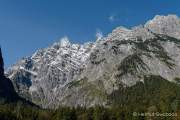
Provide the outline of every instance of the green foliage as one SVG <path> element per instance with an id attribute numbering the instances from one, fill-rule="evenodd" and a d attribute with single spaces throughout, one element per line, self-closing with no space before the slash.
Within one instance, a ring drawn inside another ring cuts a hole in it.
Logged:
<path id="1" fill-rule="evenodd" d="M 161 42 L 166 42 L 168 41 L 176 43 L 178 45 L 180 45 L 180 40 L 178 40 L 178 39 L 166 36 L 153 33 L 156 37 L 155 38 L 144 41 L 141 40 L 141 39 L 137 42 L 135 43 L 136 49 L 137 47 L 140 51 L 141 49 L 141 52 L 145 53 L 146 57 L 148 54 L 148 57 L 153 57 L 149 54 L 153 53 L 155 56 L 156 57 L 161 61 L 167 65 L 171 70 L 175 64 L 173 64 L 174 61 L 173 60 L 168 54 L 161 44 Z"/>
<path id="2" fill-rule="evenodd" d="M 121 87 L 117 90 L 112 93 L 109 97 L 110 101 L 113 101 L 112 105 L 115 107 L 119 106 L 120 107 L 124 110 L 125 108 L 127 111 L 125 113 L 127 117 L 131 117 L 126 113 L 131 112 L 129 113 L 138 112 L 142 113 L 151 112 L 169 113 L 176 112 L 179 110 L 180 110 L 180 87 L 179 85 L 172 82 L 170 82 L 160 76 L 150 75 L 148 76 L 144 76 L 144 84 L 143 82 L 139 82 L 135 85 L 130 87 L 126 87 L 126 88 Z M 133 119 L 135 118 L 131 118 L 129 119 Z"/>
<path id="3" fill-rule="evenodd" d="M 134 52 L 133 54 L 128 56 L 124 58 L 118 67 L 118 70 L 121 71 L 117 76 L 118 77 L 120 77 L 127 74 L 135 75 L 139 70 L 139 73 L 142 73 L 148 70 L 148 66 L 144 63 L 141 57 L 144 56 L 148 57 L 149 58 L 153 58 L 154 56 L 160 60 L 160 61 L 166 65 L 171 69 L 175 66 L 174 61 L 168 54 L 167 52 L 162 45 L 162 42 L 166 42 L 169 41 L 175 43 L 176 43 L 177 46 L 180 47 L 180 40 L 167 36 L 153 33 L 155 36 L 155 38 L 145 40 L 144 42 L 142 39 L 143 38 L 137 38 L 137 40 L 120 40 L 122 41 L 116 40 L 114 41 L 117 46 L 124 44 L 129 45 L 127 44 L 132 45 Z M 117 52 L 118 49 L 116 45 L 113 49 L 115 48 Z"/>
<path id="4" fill-rule="evenodd" d="M 169 113 L 175 112 L 180 113 L 180 92 L 179 94 L 180 89 L 180 85 L 168 81 L 160 76 L 148 75 L 150 76 L 144 76 L 144 83 L 140 82 L 133 86 L 129 87 L 124 87 L 120 86 L 118 90 L 113 91 L 113 93 L 109 96 L 109 100 L 113 102 L 107 107 L 97 106 L 89 108 L 81 107 L 72 108 L 70 107 L 59 107 L 59 109 L 55 110 L 42 109 L 35 107 L 25 105 L 21 103 L 11 104 L 6 104 L 0 105 L 0 120 L 145 120 L 150 120 L 148 119 L 159 120 L 161 119 L 166 120 L 173 120 L 174 117 L 155 117 L 147 116 L 149 117 L 141 116 L 133 116 L 133 112 L 145 113 L 148 112 L 152 113 L 153 112 L 161 112 L 159 113 L 171 112 Z"/>
<path id="5" fill-rule="evenodd" d="M 68 88 L 76 87 L 81 85 L 82 83 L 82 81 L 80 80 L 76 81 L 73 81 L 68 84 Z"/>
<path id="6" fill-rule="evenodd" d="M 174 78 L 174 81 L 179 84 L 180 84 L 180 78 L 179 77 L 175 77 L 177 78 Z"/>
<path id="7" fill-rule="evenodd" d="M 70 82 L 69 84 L 68 82 L 68 86 L 67 84 L 68 88 L 70 88 L 77 87 L 82 85 L 86 83 L 88 79 L 89 78 L 84 77 L 86 78 L 83 78 L 79 80 Z"/>
<path id="8" fill-rule="evenodd" d="M 0 105 L 0 120 L 121 120 L 125 119 L 124 113 L 125 112 L 120 109 L 115 109 L 107 108 L 100 106 L 96 106 L 92 108 L 87 108 L 79 107 L 75 108 L 65 107 L 60 107 L 59 109 L 55 110 L 46 110 L 38 109 L 31 107 L 25 106 L 21 106 L 9 104 L 7 105 Z M 19 108 L 20 106 L 20 110 Z M 121 119 L 122 118 L 124 119 Z"/>
<path id="9" fill-rule="evenodd" d="M 147 71 L 149 69 L 147 65 L 145 64 L 141 58 L 141 54 L 135 53 L 131 55 L 130 55 L 123 59 L 121 63 L 118 67 L 118 71 L 120 71 L 120 74 L 117 75 L 117 77 L 120 77 L 124 75 L 129 74 L 134 75 L 138 73 L 144 73 L 144 71 Z"/>

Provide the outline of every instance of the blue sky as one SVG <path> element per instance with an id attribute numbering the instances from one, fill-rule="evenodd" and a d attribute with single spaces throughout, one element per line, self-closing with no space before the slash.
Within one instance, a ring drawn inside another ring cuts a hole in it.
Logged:
<path id="1" fill-rule="evenodd" d="M 175 14 L 180 16 L 180 0 L 0 0 L 0 43 L 3 49 L 3 53 L 5 61 L 6 67 L 11 65 L 16 62 L 22 57 L 31 55 L 37 49 L 46 47 L 59 40 L 61 37 L 68 36 L 73 43 L 83 43 L 87 41 L 94 41 L 96 37 L 96 33 L 97 31 L 101 32 L 105 35 L 113 30 L 115 27 L 122 26 L 130 27 L 136 25 L 145 23 L 148 20 L 152 18 L 157 14 L 164 15 L 171 14 Z"/>

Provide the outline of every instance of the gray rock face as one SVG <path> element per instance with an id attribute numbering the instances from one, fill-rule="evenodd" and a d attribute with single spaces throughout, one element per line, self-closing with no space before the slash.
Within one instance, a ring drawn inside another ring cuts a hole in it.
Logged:
<path id="1" fill-rule="evenodd" d="M 174 37 L 180 39 L 180 19 L 175 15 L 162 16 L 156 15 L 154 19 L 153 20 L 149 20 L 145 25 L 145 27 L 150 29 L 151 30 L 156 33 L 170 35 L 168 36 Z"/>
<path id="2" fill-rule="evenodd" d="M 45 108 L 56 108 L 60 105 L 75 106 L 79 105 L 84 106 L 93 106 L 97 104 L 103 105 L 107 105 L 107 96 L 114 90 L 118 88 L 119 84 L 126 86 L 130 86 L 136 84 L 137 81 L 143 81 L 143 76 L 148 74 L 159 75 L 171 81 L 176 77 L 180 77 L 180 24 L 180 20 L 177 16 L 171 15 L 166 16 L 157 16 L 152 20 L 148 21 L 144 26 L 139 26 L 129 29 L 122 27 L 118 27 L 105 37 L 93 43 L 87 43 L 83 45 L 73 44 L 69 42 L 68 38 L 64 38 L 60 41 L 45 49 L 39 50 L 31 56 L 23 59 L 8 69 L 7 73 L 8 77 L 12 80 L 17 91 L 22 96 Z"/>

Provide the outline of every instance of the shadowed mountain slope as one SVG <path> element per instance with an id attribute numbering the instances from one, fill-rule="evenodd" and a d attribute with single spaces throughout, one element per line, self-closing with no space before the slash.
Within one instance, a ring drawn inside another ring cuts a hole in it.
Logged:
<path id="1" fill-rule="evenodd" d="M 13 103 L 22 102 L 24 104 L 29 105 L 33 105 L 34 107 L 34 104 L 28 101 L 23 98 L 20 97 L 16 92 L 12 83 L 10 79 L 6 78 L 6 76 L 4 74 L 4 63 L 2 55 L 1 48 L 0 49 L 0 104 Z"/>

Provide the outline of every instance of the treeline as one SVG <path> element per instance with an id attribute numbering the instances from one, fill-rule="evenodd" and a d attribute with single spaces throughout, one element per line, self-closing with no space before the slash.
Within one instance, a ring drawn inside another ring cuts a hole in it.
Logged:
<path id="1" fill-rule="evenodd" d="M 58 108 L 60 109 L 54 110 L 45 110 L 29 106 L 25 106 L 21 104 L 15 104 L 17 105 L 11 104 L 8 104 L 4 105 L 0 105 L 0 120 L 127 120 L 131 118 L 132 114 L 127 111 L 126 111 L 122 108 L 113 108 L 115 109 L 106 108 L 99 106 L 97 106 L 92 108 L 76 107 L 78 108 L 62 107 Z"/>
<path id="2" fill-rule="evenodd" d="M 180 120 L 180 86 L 179 82 L 176 83 L 170 82 L 159 76 L 145 76 L 144 82 L 139 82 L 135 85 L 130 87 L 125 87 L 119 86 L 119 90 L 114 90 L 108 98 L 109 101 L 106 107 L 99 106 L 89 107 L 91 108 L 79 107 L 74 108 L 66 107 L 59 107 L 59 109 L 55 110 L 41 109 L 37 107 L 28 106 L 21 103 L 0 105 L 0 120 Z M 152 113 L 156 113 L 155 115 Z M 177 79 L 174 80 L 177 81 Z"/>
<path id="3" fill-rule="evenodd" d="M 90 108 L 79 107 L 75 108 L 65 107 L 60 107 L 59 109 L 55 110 L 45 110 L 29 106 L 25 106 L 21 104 L 15 104 L 17 105 L 11 104 L 7 104 L 5 105 L 0 105 L 0 120 L 180 120 L 180 111 L 178 111 L 174 112 L 178 115 L 160 116 L 155 116 L 145 115 L 146 114 L 144 113 L 149 113 L 158 112 L 155 106 L 152 106 L 148 108 L 142 108 L 142 106 L 136 106 L 136 108 L 132 109 L 131 109 L 127 107 L 116 106 L 110 108 L 106 108 L 101 106 L 97 106 Z M 147 110 L 147 109 L 152 111 L 144 111 Z M 138 110 L 139 111 L 134 111 L 134 110 Z M 145 114 L 144 115 L 140 115 L 143 114 Z M 133 113 L 135 112 L 136 114 Z"/>
<path id="4" fill-rule="evenodd" d="M 33 108 L 29 106 L 24 106 L 21 104 L 17 104 L 16 106 L 11 104 L 6 104 L 8 105 L 0 105 L 0 120 L 127 120 L 128 118 L 128 116 L 131 116 L 129 112 L 129 115 L 128 115 L 127 111 L 122 110 L 124 109 L 116 108 L 112 109 L 108 108 L 103 108 L 105 107 L 98 106 L 91 108 L 86 109 L 88 108 L 79 107 L 75 108 L 65 107 L 60 107 L 59 109 L 55 110 L 46 110 L 35 108 Z"/>

